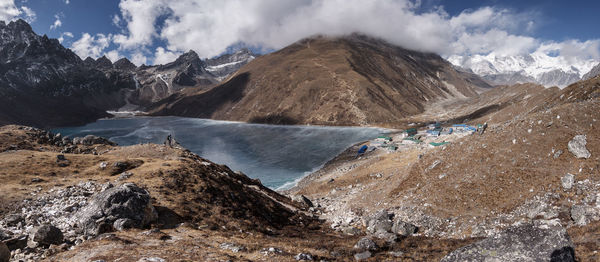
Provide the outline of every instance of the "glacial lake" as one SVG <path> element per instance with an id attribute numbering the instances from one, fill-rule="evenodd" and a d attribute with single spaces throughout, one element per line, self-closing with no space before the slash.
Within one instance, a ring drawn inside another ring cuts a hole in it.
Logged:
<path id="1" fill-rule="evenodd" d="M 388 131 L 386 129 L 355 127 L 292 126 L 253 124 L 192 118 L 174 117 L 136 117 L 128 118 L 102 119 L 84 126 L 59 128 L 51 131 L 70 137 L 77 137 L 91 134 L 104 137 L 124 146 L 142 143 L 153 143 L 162 144 L 166 138 L 170 134 L 183 146 L 195 153 L 213 162 L 226 165 L 235 171 L 239 170 L 250 177 L 260 179 L 263 184 L 273 189 L 283 189 L 293 186 L 300 178 L 317 170 L 328 161 L 352 145 L 362 141 L 372 139 Z"/>

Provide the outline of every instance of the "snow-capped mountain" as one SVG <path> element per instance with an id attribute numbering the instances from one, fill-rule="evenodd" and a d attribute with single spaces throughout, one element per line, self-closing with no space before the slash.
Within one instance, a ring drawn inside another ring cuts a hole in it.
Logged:
<path id="1" fill-rule="evenodd" d="M 564 87 L 579 80 L 596 65 L 598 65 L 598 61 L 590 60 L 570 60 L 560 56 L 552 56 L 542 52 L 535 52 L 531 54 L 511 56 L 499 56 L 493 53 L 486 55 L 460 56 L 457 55 L 451 56 L 447 59 L 453 64 L 471 70 L 493 84 L 500 85 L 530 82 L 534 82 L 548 87 L 553 86 Z"/>
<path id="2" fill-rule="evenodd" d="M 586 80 L 594 77 L 600 75 L 600 64 L 598 64 L 582 77 L 583 80 Z"/>
<path id="3" fill-rule="evenodd" d="M 208 65 L 206 69 L 213 74 L 220 80 L 224 79 L 244 65 L 255 59 L 256 55 L 249 50 L 244 48 L 232 54 L 226 54 L 206 61 L 207 65 Z"/>

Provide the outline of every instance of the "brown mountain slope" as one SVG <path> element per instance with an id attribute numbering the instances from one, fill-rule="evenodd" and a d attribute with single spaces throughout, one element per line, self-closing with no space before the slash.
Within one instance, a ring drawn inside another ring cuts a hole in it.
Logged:
<path id="1" fill-rule="evenodd" d="M 419 226 L 419 234 L 445 238 L 490 237 L 515 224 L 551 221 L 566 228 L 573 241 L 578 261 L 599 261 L 600 235 L 597 234 L 600 216 L 600 135 L 598 124 L 600 117 L 600 77 L 575 83 L 564 89 L 544 89 L 534 85 L 518 85 L 491 90 L 480 96 L 477 105 L 498 105 L 498 111 L 485 113 L 474 121 L 488 121 L 489 126 L 483 134 L 456 134 L 431 138 L 436 142 L 449 141 L 448 145 L 433 147 L 426 144 L 400 144 L 397 151 L 376 150 L 357 159 L 356 152 L 362 144 L 355 146 L 333 160 L 322 169 L 304 179 L 290 192 L 305 195 L 323 208 L 323 218 L 336 223 L 341 230 L 359 224 L 362 218 L 385 208 L 403 221 Z M 579 158 L 572 150 L 582 145 L 590 155 Z M 584 143 L 573 143 L 575 136 L 585 136 Z M 355 225 L 344 221 L 359 221 Z"/>
<path id="2" fill-rule="evenodd" d="M 256 122 L 300 124 L 347 125 L 391 125 L 404 117 L 423 112 L 425 104 L 435 101 L 476 96 L 486 84 L 476 76 L 455 70 L 449 63 L 437 55 L 406 50 L 366 36 L 352 35 L 340 38 L 319 37 L 302 40 L 279 51 L 256 59 L 242 68 L 228 81 L 208 91 L 171 96 L 150 108 L 151 113 L 157 115 L 170 115 Z"/>

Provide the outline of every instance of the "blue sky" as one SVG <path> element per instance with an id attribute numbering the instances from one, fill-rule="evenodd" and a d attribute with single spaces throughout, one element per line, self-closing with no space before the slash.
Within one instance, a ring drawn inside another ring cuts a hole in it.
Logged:
<path id="1" fill-rule="evenodd" d="M 518 1 L 471 0 L 463 1 L 424 0 L 419 2 L 404 0 L 379 0 L 373 1 L 351 0 L 238 0 L 224 1 L 190 0 L 171 1 L 165 0 L 104 0 L 100 1 L 80 0 L 0 0 L 13 4 L 22 11 L 16 17 L 25 17 L 25 7 L 35 12 L 35 16 L 27 19 L 38 34 L 46 34 L 53 38 L 60 38 L 65 46 L 71 48 L 81 56 L 95 56 L 106 55 L 113 60 L 122 56 L 128 57 L 137 64 L 165 63 L 185 51 L 193 49 L 202 57 L 211 57 L 224 52 L 231 46 L 243 42 L 257 50 L 271 50 L 283 47 L 301 38 L 316 34 L 343 34 L 352 31 L 358 31 L 383 38 L 393 43 L 409 48 L 438 53 L 442 55 L 487 53 L 492 52 L 508 55 L 534 51 L 543 46 L 552 46 L 559 55 L 563 50 L 569 50 L 569 55 L 598 59 L 598 32 L 600 1 L 542 1 L 538 0 Z"/>

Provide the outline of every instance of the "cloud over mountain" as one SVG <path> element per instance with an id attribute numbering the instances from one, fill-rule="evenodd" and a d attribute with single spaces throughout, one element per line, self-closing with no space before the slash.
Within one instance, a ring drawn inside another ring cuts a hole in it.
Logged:
<path id="1" fill-rule="evenodd" d="M 567 40 L 563 42 L 555 42 L 539 39 L 532 36 L 540 20 L 539 14 L 532 12 L 520 12 L 510 9 L 489 6 L 476 9 L 467 9 L 455 15 L 448 14 L 442 6 L 424 7 L 420 1 L 402 0 L 254 0 L 225 0 L 221 1 L 199 0 L 120 0 L 119 13 L 111 17 L 112 23 L 121 30 L 113 35 L 110 47 L 97 46 L 103 53 L 116 52 L 128 55 L 138 62 L 162 63 L 183 52 L 194 50 L 202 57 L 212 57 L 220 54 L 233 45 L 243 44 L 267 50 L 279 49 L 305 37 L 321 34 L 337 36 L 358 32 L 381 38 L 399 46 L 419 51 L 434 52 L 446 57 L 457 55 L 494 54 L 500 56 L 527 54 L 546 47 L 558 48 L 558 55 L 581 57 L 598 57 L 598 45 L 576 40 Z"/>

